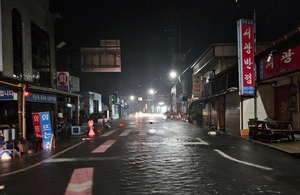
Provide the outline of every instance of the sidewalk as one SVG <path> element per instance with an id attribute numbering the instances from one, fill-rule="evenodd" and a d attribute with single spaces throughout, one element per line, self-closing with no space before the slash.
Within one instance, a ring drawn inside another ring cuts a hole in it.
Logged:
<path id="1" fill-rule="evenodd" d="M 215 132 L 219 133 L 223 133 L 238 137 L 239 137 L 246 140 L 254 142 L 254 143 L 264 145 L 268 147 L 273 148 L 292 155 L 293 156 L 300 158 L 300 139 L 299 137 L 297 138 L 293 141 L 285 141 L 287 140 L 281 141 L 277 141 L 275 140 L 271 142 L 270 143 L 259 140 L 257 140 L 253 139 L 248 136 L 240 136 L 227 133 L 223 131 L 218 130 Z M 180 118 L 173 118 L 169 120 L 172 120 L 181 121 Z M 207 130 L 209 130 L 208 128 Z"/>
<path id="2" fill-rule="evenodd" d="M 258 144 L 264 145 L 268 147 L 269 147 L 285 152 L 297 157 L 300 157 L 300 141 L 299 139 L 295 139 L 295 141 L 285 141 L 287 140 L 281 141 L 276 141 L 276 140 L 269 143 L 268 142 L 264 142 L 262 141 L 249 138 L 249 136 L 240 136 L 241 138 L 254 142 Z"/>

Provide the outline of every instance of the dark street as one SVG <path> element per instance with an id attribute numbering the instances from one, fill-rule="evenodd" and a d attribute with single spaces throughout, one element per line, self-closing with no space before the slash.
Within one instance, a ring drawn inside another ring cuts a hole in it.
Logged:
<path id="1" fill-rule="evenodd" d="M 142 116 L 128 117 L 114 121 L 115 125 L 99 134 L 89 140 L 84 140 L 78 137 L 71 137 L 64 141 L 71 146 L 62 150 L 59 148 L 13 159 L 7 162 L 0 162 L 1 167 L 0 184 L 5 186 L 0 192 L 5 195 L 26 194 L 154 194 L 264 194 L 300 194 L 299 179 L 300 171 L 294 168 L 299 165 L 299 159 L 277 150 L 231 135 L 219 132 L 215 135 L 209 135 L 207 129 L 203 129 L 181 121 L 177 119 L 165 119 L 162 115 L 144 114 Z M 124 126 L 117 125 L 117 123 L 124 124 Z M 11 170 L 5 173 L 5 169 Z"/>

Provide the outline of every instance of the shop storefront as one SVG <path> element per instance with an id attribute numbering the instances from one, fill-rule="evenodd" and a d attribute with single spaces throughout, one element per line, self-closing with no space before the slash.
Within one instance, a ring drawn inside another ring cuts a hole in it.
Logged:
<path id="1" fill-rule="evenodd" d="M 7 125 L 16 130 L 14 139 L 18 140 L 29 139 L 33 136 L 34 132 L 32 120 L 32 113 L 36 112 L 40 112 L 49 111 L 51 119 L 51 123 L 54 135 L 57 135 L 57 130 L 56 126 L 58 123 L 59 115 L 58 117 L 59 109 L 69 109 L 70 104 L 73 109 L 73 115 L 69 115 L 74 118 L 75 123 L 78 124 L 79 122 L 79 101 L 80 95 L 61 91 L 53 89 L 36 86 L 30 86 L 22 84 L 15 84 L 3 81 L 0 81 L 0 115 L 1 113 L 0 121 L 0 125 Z M 58 103 L 58 97 L 62 97 L 66 101 Z"/>
<path id="2" fill-rule="evenodd" d="M 291 121 L 293 128 L 299 128 L 300 125 L 299 120 L 299 85 L 300 77 L 299 73 L 300 69 L 300 45 L 295 45 L 295 43 L 287 39 L 286 41 L 280 42 L 272 47 L 269 47 L 267 51 L 262 52 L 257 56 L 259 61 L 259 74 L 257 90 L 257 100 L 258 104 L 262 105 L 261 107 L 257 106 L 257 118 L 260 119 L 270 118 L 279 121 Z"/>

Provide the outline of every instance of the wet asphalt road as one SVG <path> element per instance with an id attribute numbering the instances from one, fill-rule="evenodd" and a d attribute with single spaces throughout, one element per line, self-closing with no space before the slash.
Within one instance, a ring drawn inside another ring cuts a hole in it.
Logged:
<path id="1" fill-rule="evenodd" d="M 63 147 L 50 151 L 21 157 L 8 162 L 0 162 L 1 171 L 0 184 L 5 188 L 0 190 L 0 194 L 12 195 L 51 194 L 92 194 L 96 195 L 131 194 L 135 195 L 150 194 L 191 194 L 208 195 L 213 194 L 228 195 L 236 194 L 240 195 L 257 194 L 287 194 L 292 195 L 300 194 L 300 160 L 282 152 L 227 134 L 207 135 L 209 131 L 178 120 L 166 119 L 160 116 L 150 115 L 135 117 L 129 117 L 117 121 L 124 124 L 122 128 L 115 125 L 91 139 L 82 141 L 81 138 L 68 138 L 70 142 Z"/>

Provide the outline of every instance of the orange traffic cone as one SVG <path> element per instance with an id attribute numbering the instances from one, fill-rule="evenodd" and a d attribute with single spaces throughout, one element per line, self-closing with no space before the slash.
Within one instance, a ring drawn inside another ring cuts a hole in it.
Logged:
<path id="1" fill-rule="evenodd" d="M 121 123 L 117 125 L 120 127 L 123 127 L 124 125 L 125 124 Z"/>
<path id="2" fill-rule="evenodd" d="M 95 134 L 94 130 L 93 129 L 93 120 L 89 120 L 88 123 L 89 128 L 89 132 L 88 135 L 90 136 L 94 136 Z"/>

